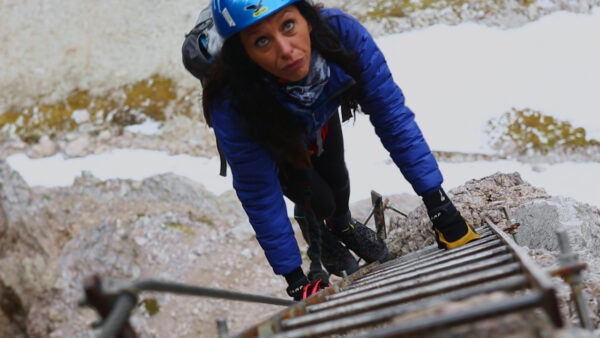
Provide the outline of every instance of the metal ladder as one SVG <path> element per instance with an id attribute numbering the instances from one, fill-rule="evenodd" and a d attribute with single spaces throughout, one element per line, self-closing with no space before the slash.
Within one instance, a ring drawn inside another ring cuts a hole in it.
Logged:
<path id="1" fill-rule="evenodd" d="M 554 288 L 547 273 L 538 268 L 510 237 L 488 219 L 485 224 L 477 230 L 481 238 L 458 248 L 448 251 L 432 246 L 382 264 L 374 263 L 304 301 L 294 305 L 263 322 L 234 336 L 243 337 L 273 336 L 278 337 L 314 337 L 345 333 L 357 329 L 363 329 L 371 337 L 404 336 L 416 335 L 437 329 L 534 308 L 541 308 L 556 327 L 563 325 Z M 506 291 L 509 295 L 496 302 L 490 302 L 445 314 L 425 316 L 395 325 L 394 320 L 414 311 L 432 308 L 449 301 L 456 301 L 490 293 L 496 291 Z"/>

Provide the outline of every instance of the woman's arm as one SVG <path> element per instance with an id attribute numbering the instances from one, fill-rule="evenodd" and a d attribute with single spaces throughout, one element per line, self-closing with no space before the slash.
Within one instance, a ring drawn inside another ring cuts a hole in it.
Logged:
<path id="1" fill-rule="evenodd" d="M 415 121 L 413 112 L 406 106 L 403 93 L 395 83 L 382 53 L 371 36 L 362 24 L 353 17 L 338 10 L 327 10 L 325 15 L 336 30 L 344 46 L 348 51 L 357 53 L 358 62 L 362 70 L 362 81 L 363 93 L 360 102 L 363 111 L 368 114 L 377 134 L 385 148 L 389 151 L 392 158 L 405 177 L 411 184 L 416 193 L 421 196 L 439 189 L 443 180 L 436 161 Z"/>
<path id="2" fill-rule="evenodd" d="M 238 116 L 232 110 L 227 101 L 216 107 L 214 104 L 211 114 L 213 127 L 222 149 L 230 166 L 233 178 L 233 185 L 255 231 L 257 239 L 262 247 L 269 262 L 276 274 L 286 274 L 300 266 L 302 262 L 297 243 L 287 213 L 278 177 L 278 167 L 266 148 L 251 140 L 244 131 Z"/>
<path id="3" fill-rule="evenodd" d="M 364 112 L 368 114 L 378 136 L 405 177 L 411 184 L 416 193 L 423 197 L 428 214 L 432 221 L 438 247 L 450 249 L 463 245 L 480 237 L 465 221 L 441 187 L 443 179 L 437 164 L 414 119 L 414 113 L 405 105 L 403 93 L 395 83 L 383 55 L 368 32 L 357 20 L 339 10 L 336 15 L 331 17 L 330 21 L 338 30 L 340 38 L 347 49 L 357 53 L 359 64 L 362 70 L 363 95 L 360 102 Z"/>

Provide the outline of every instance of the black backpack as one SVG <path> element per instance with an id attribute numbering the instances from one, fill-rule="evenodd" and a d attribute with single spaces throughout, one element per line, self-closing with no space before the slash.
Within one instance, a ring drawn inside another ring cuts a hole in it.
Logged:
<path id="1" fill-rule="evenodd" d="M 202 10 L 193 29 L 186 35 L 182 47 L 182 58 L 184 66 L 193 76 L 200 80 L 202 84 L 213 62 L 215 57 L 219 52 L 223 42 L 215 27 L 212 15 L 212 11 L 210 5 Z M 226 159 L 217 141 L 217 147 L 220 158 L 220 176 L 226 176 Z M 211 126 L 210 121 L 206 121 L 209 126 Z"/>
<path id="2" fill-rule="evenodd" d="M 218 33 L 214 24 L 210 5 L 200 12 L 196 23 L 192 30 L 186 34 L 182 47 L 182 57 L 185 68 L 194 76 L 203 82 L 206 75 L 216 56 L 220 51 L 222 44 L 222 39 Z"/>

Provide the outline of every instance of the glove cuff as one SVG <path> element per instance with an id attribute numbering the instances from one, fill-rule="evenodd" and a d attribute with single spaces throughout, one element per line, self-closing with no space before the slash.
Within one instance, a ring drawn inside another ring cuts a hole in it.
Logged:
<path id="1" fill-rule="evenodd" d="M 469 229 L 464 220 L 452 202 L 443 190 L 441 189 L 422 198 L 426 206 L 428 215 L 432 222 L 434 230 L 440 233 L 449 241 L 455 241 L 462 237 L 467 233 Z"/>
<path id="2" fill-rule="evenodd" d="M 427 209 L 427 212 L 433 224 L 433 228 L 435 233 L 439 248 L 451 249 L 465 244 L 471 241 L 479 238 L 479 236 L 464 219 L 446 194 L 444 190 L 440 189 L 431 194 L 422 197 Z"/>
<path id="3" fill-rule="evenodd" d="M 435 191 L 432 193 L 422 196 L 423 201 L 427 209 L 428 210 L 432 210 L 441 206 L 449 202 L 450 200 L 446 193 L 445 192 L 441 187 L 440 189 Z"/>
<path id="4" fill-rule="evenodd" d="M 302 300 L 302 292 L 305 285 L 309 284 L 309 282 L 302 270 L 300 266 L 293 271 L 289 273 L 284 275 L 289 286 L 287 287 L 286 291 L 288 295 L 296 300 Z"/>
<path id="5" fill-rule="evenodd" d="M 304 277 L 305 279 L 305 275 L 301 267 L 297 267 L 297 268 L 289 273 L 283 275 L 285 278 L 288 284 L 289 285 L 303 278 Z"/>

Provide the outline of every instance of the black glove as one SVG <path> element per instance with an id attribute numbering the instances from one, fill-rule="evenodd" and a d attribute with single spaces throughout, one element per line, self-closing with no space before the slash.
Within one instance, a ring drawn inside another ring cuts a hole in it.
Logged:
<path id="1" fill-rule="evenodd" d="M 287 294 L 295 300 L 298 301 L 305 299 L 323 289 L 329 286 L 329 283 L 324 282 L 320 279 L 316 281 L 311 283 L 305 275 L 300 267 L 289 273 L 284 275 L 289 285 L 286 290 Z"/>
<path id="2" fill-rule="evenodd" d="M 479 236 L 464 219 L 446 194 L 444 190 L 440 188 L 439 190 L 431 194 L 422 197 L 427 209 L 428 214 L 433 224 L 433 228 L 439 248 L 452 249 L 460 246 L 479 238 Z"/>

